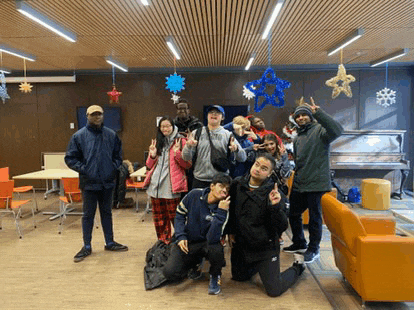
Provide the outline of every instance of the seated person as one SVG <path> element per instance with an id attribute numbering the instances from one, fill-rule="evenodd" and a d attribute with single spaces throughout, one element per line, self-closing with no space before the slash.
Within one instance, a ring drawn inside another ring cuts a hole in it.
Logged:
<path id="1" fill-rule="evenodd" d="M 230 194 L 231 199 L 228 224 L 226 226 L 226 231 L 229 235 L 229 241 L 231 248 L 231 265 L 232 279 L 238 281 L 247 281 L 258 272 L 268 295 L 272 297 L 279 296 L 295 283 L 304 270 L 303 256 L 296 254 L 293 266 L 280 273 L 280 251 L 279 238 L 288 226 L 287 216 L 283 210 L 286 198 L 278 189 L 277 184 L 272 180 L 271 175 L 275 165 L 274 159 L 268 152 L 258 156 L 249 173 L 242 177 L 235 179 L 231 185 Z"/>
<path id="2" fill-rule="evenodd" d="M 230 202 L 228 195 L 231 181 L 231 177 L 222 173 L 219 173 L 213 177 L 210 187 L 203 189 L 199 188 L 191 190 L 184 198 L 177 207 L 175 222 L 175 235 L 178 243 L 172 246 L 171 253 L 162 271 L 166 279 L 172 281 L 181 279 L 185 277 L 190 269 L 194 268 L 200 261 L 204 257 L 208 259 L 210 263 L 210 280 L 208 288 L 208 293 L 212 295 L 220 294 L 221 290 L 221 270 L 225 263 L 223 246 L 220 241 L 224 225 L 228 217 L 228 210 Z"/>

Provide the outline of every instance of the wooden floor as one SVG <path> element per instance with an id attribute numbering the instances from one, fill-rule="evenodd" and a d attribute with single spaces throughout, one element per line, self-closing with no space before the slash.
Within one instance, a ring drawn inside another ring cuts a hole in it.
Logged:
<path id="1" fill-rule="evenodd" d="M 342 279 L 333 262 L 332 253 L 326 240 L 329 236 L 329 231 L 322 244 L 322 258 L 318 263 L 307 269 L 297 283 L 280 297 L 272 299 L 266 295 L 257 276 L 248 282 L 241 283 L 230 280 L 229 253 L 226 247 L 226 256 L 228 264 L 223 270 L 222 293 L 216 297 L 207 294 L 207 278 L 198 281 L 188 280 L 178 284 L 172 284 L 150 291 L 144 290 L 143 273 L 146 252 L 156 240 L 155 231 L 150 214 L 145 215 L 142 208 L 146 202 L 143 192 L 139 199 L 141 208 L 138 213 L 133 209 L 117 209 L 113 211 L 115 240 L 129 246 L 129 252 L 116 253 L 104 251 L 104 241 L 101 228 L 94 229 L 92 245 L 94 254 L 79 263 L 73 263 L 73 257 L 80 249 L 82 245 L 80 216 L 68 216 L 62 234 L 58 235 L 58 220 L 49 221 L 47 216 L 40 212 L 36 213 L 37 229 L 31 227 L 31 219 L 28 213 L 30 208 L 26 207 L 22 223 L 24 236 L 21 240 L 17 236 L 12 216 L 3 217 L 3 228 L 0 232 L 0 309 L 10 310 L 15 309 L 132 309 L 170 310 L 179 309 L 349 309 L 360 309 L 360 299 Z M 56 196 L 51 196 L 44 201 L 42 193 L 38 193 L 39 211 L 58 210 L 58 201 Z M 414 309 L 413 304 L 405 303 L 369 303 L 367 309 Z M 281 253 L 282 270 L 291 265 L 293 258 L 291 254 Z M 286 244 L 290 244 L 288 231 L 284 236 Z"/>

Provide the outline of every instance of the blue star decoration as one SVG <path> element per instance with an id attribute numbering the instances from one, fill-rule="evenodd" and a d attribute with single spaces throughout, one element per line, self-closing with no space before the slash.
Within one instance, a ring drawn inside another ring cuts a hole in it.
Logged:
<path id="1" fill-rule="evenodd" d="M 166 77 L 166 89 L 167 89 L 174 93 L 179 92 L 184 89 L 184 80 L 186 79 L 175 73 L 174 74 L 169 76 L 170 77 Z"/>
<path id="2" fill-rule="evenodd" d="M 292 85 L 290 82 L 276 77 L 276 75 L 272 68 L 268 67 L 262 76 L 261 79 L 252 81 L 247 83 L 245 87 L 255 95 L 255 104 L 254 109 L 256 113 L 260 112 L 266 105 L 270 104 L 276 107 L 284 107 L 284 89 L 288 88 Z M 275 88 L 272 94 L 270 95 L 265 92 L 267 85 L 275 85 Z M 263 97 L 264 99 L 261 105 L 258 104 L 259 97 Z M 278 99 L 278 102 L 275 100 Z"/>
<path id="3" fill-rule="evenodd" d="M 7 93 L 6 83 L 4 73 L 2 70 L 0 73 L 1 86 L 0 87 L 0 97 L 2 100 L 4 105 L 6 99 L 10 99 L 10 97 Z"/>

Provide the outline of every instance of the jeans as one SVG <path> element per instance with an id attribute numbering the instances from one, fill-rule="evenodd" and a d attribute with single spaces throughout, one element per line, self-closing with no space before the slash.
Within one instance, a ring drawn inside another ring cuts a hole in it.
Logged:
<path id="1" fill-rule="evenodd" d="M 92 233 L 97 205 L 99 205 L 99 210 L 101 219 L 101 223 L 104 234 L 106 244 L 113 242 L 112 208 L 113 188 L 107 189 L 103 188 L 102 190 L 82 190 L 83 200 L 83 210 L 82 225 L 84 245 L 89 246 L 91 245 Z"/>
<path id="2" fill-rule="evenodd" d="M 292 191 L 290 197 L 290 205 L 289 220 L 293 236 L 292 240 L 294 244 L 303 247 L 307 245 L 303 230 L 302 219 L 302 213 L 309 208 L 309 223 L 308 227 L 309 235 L 309 239 L 308 250 L 316 253 L 319 251 L 319 247 L 322 236 L 322 216 L 321 197 L 326 192 L 307 192 L 301 193 L 296 191 Z"/>

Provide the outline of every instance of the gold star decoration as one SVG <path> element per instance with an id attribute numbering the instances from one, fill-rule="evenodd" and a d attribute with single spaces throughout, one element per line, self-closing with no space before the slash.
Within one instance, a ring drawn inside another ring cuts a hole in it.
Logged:
<path id="1" fill-rule="evenodd" d="M 355 77 L 351 75 L 347 75 L 346 72 L 345 68 L 342 63 L 338 67 L 338 72 L 336 76 L 326 81 L 325 84 L 330 87 L 333 87 L 332 96 L 333 100 L 334 99 L 342 92 L 347 96 L 350 98 L 352 97 L 352 93 L 351 88 L 349 84 L 355 81 Z M 341 82 L 339 86 L 338 82 Z"/>
<path id="2" fill-rule="evenodd" d="M 25 93 L 30 93 L 32 90 L 33 85 L 32 85 L 26 81 L 25 82 L 20 84 L 19 86 L 19 90 Z"/>

